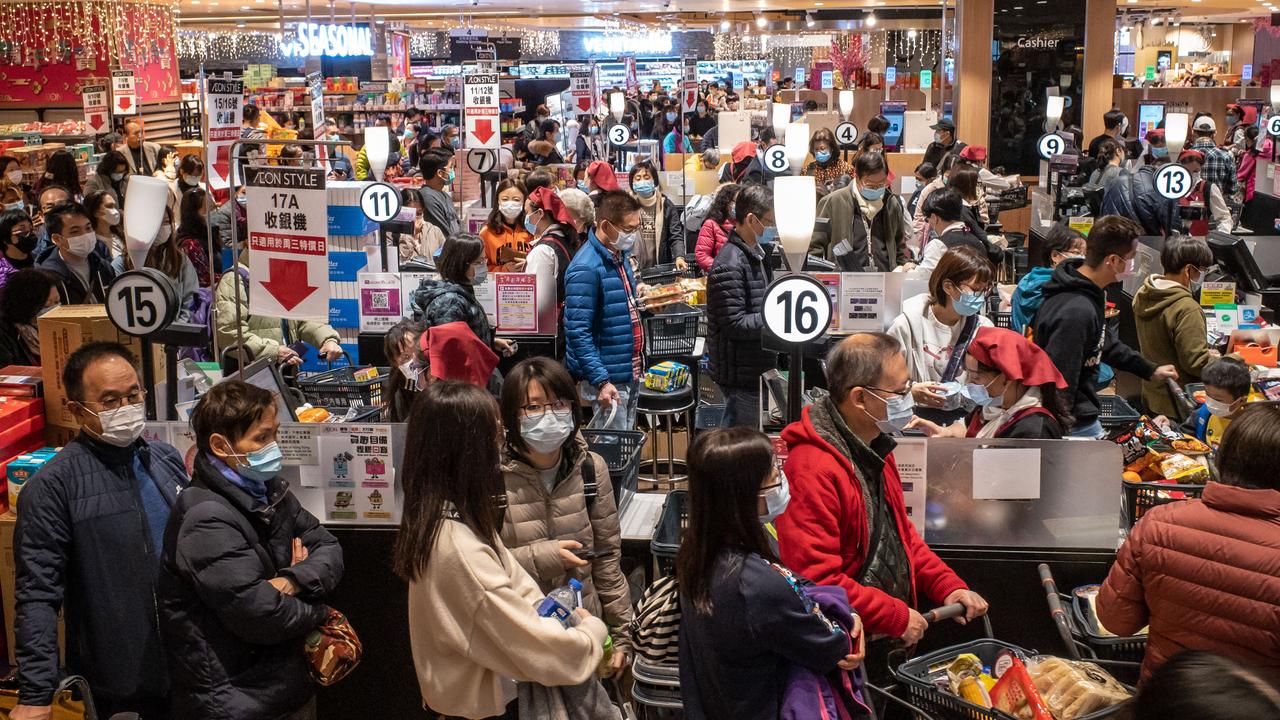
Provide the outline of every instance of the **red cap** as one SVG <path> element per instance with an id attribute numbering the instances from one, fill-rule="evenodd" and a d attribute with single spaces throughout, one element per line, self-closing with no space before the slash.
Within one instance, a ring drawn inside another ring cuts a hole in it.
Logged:
<path id="1" fill-rule="evenodd" d="M 498 356 L 478 338 L 465 322 L 457 321 L 429 328 L 419 336 L 419 345 L 428 358 L 431 378 L 462 381 L 484 388 L 499 362 Z"/>
<path id="2" fill-rule="evenodd" d="M 1164 142 L 1165 137 L 1165 133 L 1164 129 L 1150 129 L 1146 134 L 1146 139 L 1156 139 Z"/>
<path id="3" fill-rule="evenodd" d="M 1205 162 L 1205 156 L 1203 152 L 1192 149 L 1184 149 L 1180 154 L 1178 160 L 1180 162 L 1184 162 L 1188 160 L 1195 160 L 1201 163 Z"/>
<path id="4" fill-rule="evenodd" d="M 987 149 L 983 146 L 967 145 L 960 153 L 960 157 L 965 160 L 978 163 L 986 162 L 987 154 Z"/>
<path id="5" fill-rule="evenodd" d="M 587 174 L 590 178 L 596 187 L 603 191 L 615 191 L 620 190 L 615 173 L 611 165 L 605 161 L 597 160 L 588 165 Z"/>
<path id="6" fill-rule="evenodd" d="M 573 225 L 572 218 L 567 208 L 557 193 L 549 187 L 539 187 L 529 197 L 532 204 L 536 207 L 543 210 L 551 215 L 558 224 Z"/>
<path id="7" fill-rule="evenodd" d="M 1009 379 L 1017 381 L 1028 387 L 1035 387 L 1052 382 L 1060 389 L 1065 389 L 1068 385 L 1050 357 L 1039 347 L 1017 332 L 1002 328 L 982 327 L 977 330 L 967 352 L 982 364 L 996 369 Z"/>
<path id="8" fill-rule="evenodd" d="M 731 154 L 732 162 L 739 163 L 756 156 L 757 150 L 756 144 L 750 141 L 742 141 L 733 147 Z"/>

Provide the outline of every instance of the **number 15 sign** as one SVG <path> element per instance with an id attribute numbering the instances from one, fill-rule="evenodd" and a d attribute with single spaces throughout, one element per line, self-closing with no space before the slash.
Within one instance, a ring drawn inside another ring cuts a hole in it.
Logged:
<path id="1" fill-rule="evenodd" d="M 830 328 L 832 315 L 831 299 L 827 287 L 819 280 L 809 275 L 793 274 L 778 279 L 767 289 L 763 303 L 763 318 L 766 329 L 781 341 L 792 344 L 803 344 L 819 338 Z"/>

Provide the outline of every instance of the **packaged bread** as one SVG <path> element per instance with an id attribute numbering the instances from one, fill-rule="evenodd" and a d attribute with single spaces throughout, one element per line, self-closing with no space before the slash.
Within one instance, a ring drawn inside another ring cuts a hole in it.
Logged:
<path id="1" fill-rule="evenodd" d="M 1027 668 L 1039 694 L 1056 720 L 1075 720 L 1100 710 L 1126 701 L 1131 697 L 1131 693 L 1105 671 L 1093 663 L 1071 661 L 1049 656 L 1039 656 L 1032 659 Z"/>

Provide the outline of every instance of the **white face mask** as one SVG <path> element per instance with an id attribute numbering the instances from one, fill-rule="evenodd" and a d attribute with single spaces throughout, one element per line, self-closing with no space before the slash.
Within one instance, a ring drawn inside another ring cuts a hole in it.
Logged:
<path id="1" fill-rule="evenodd" d="M 13 170 L 6 172 L 5 177 L 8 181 L 14 184 L 20 184 L 23 179 L 23 174 L 21 170 Z"/>
<path id="2" fill-rule="evenodd" d="M 635 232 L 623 234 L 619 236 L 615 246 L 619 252 L 628 252 L 635 244 L 639 235 L 638 231 Z"/>
<path id="3" fill-rule="evenodd" d="M 759 516 L 759 520 L 763 524 L 771 523 L 778 517 L 785 512 L 790 500 L 789 483 L 784 473 L 779 469 L 777 486 L 771 488 L 765 492 L 763 496 L 766 502 L 766 514 Z"/>
<path id="4" fill-rule="evenodd" d="M 502 215 L 507 221 L 511 221 L 518 217 L 523 210 L 523 203 L 514 201 L 504 201 L 499 204 L 499 210 Z"/>
<path id="5" fill-rule="evenodd" d="M 547 409 L 541 417 L 522 417 L 520 430 L 523 441 L 536 453 L 550 453 L 562 447 L 574 430 L 571 411 L 559 412 Z"/>
<path id="6" fill-rule="evenodd" d="M 1116 275 L 1117 280 L 1126 280 L 1135 276 L 1136 272 L 1136 255 L 1134 258 L 1130 258 L 1126 263 L 1125 269 Z"/>
<path id="7" fill-rule="evenodd" d="M 66 239 L 69 253 L 78 258 L 87 258 L 96 246 L 97 240 L 96 234 L 91 231 L 86 233 Z"/>
<path id="8" fill-rule="evenodd" d="M 1219 417 L 1226 417 L 1232 414 L 1232 404 L 1218 401 L 1210 397 L 1206 397 L 1205 402 L 1205 406 L 1211 415 Z"/>
<path id="9" fill-rule="evenodd" d="M 101 435 L 97 438 L 104 442 L 119 447 L 125 447 L 131 444 L 140 437 L 145 425 L 145 414 L 143 404 L 140 403 L 121 407 L 113 410 L 96 413 L 102 427 Z"/>
<path id="10" fill-rule="evenodd" d="M 172 225 L 166 224 L 160 227 L 154 242 L 157 243 L 162 243 L 167 241 L 171 237 L 172 231 Z"/>
<path id="11" fill-rule="evenodd" d="M 121 220 L 121 214 L 119 209 L 110 208 L 103 211 L 103 218 L 107 223 L 108 225 L 113 227 L 119 224 Z"/>

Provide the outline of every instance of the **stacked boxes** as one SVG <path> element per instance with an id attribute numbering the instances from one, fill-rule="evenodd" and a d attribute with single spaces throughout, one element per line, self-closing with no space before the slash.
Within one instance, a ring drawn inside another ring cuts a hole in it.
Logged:
<path id="1" fill-rule="evenodd" d="M 369 183 L 353 181 L 330 181 L 326 184 L 328 200 L 328 249 L 330 292 L 329 324 L 340 333 L 342 344 L 357 363 L 357 339 L 360 324 L 359 309 L 359 283 L 358 274 L 366 269 L 368 262 L 366 247 L 376 247 L 378 226 L 365 216 L 359 204 L 361 192 Z M 303 370 L 325 370 L 328 366 L 322 363 L 319 367 L 308 368 L 304 366 Z"/>
<path id="2" fill-rule="evenodd" d="M 10 460 L 4 464 L 7 487 L 7 500 L 8 507 L 16 512 L 17 508 L 18 498 L 25 484 L 44 464 L 55 456 L 57 448 L 41 447 L 30 452 L 20 455 Z"/>

